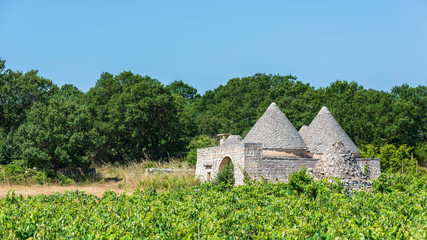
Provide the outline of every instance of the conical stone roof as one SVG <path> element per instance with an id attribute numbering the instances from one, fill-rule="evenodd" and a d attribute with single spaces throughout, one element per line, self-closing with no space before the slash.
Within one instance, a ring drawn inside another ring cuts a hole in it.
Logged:
<path id="1" fill-rule="evenodd" d="M 303 125 L 300 129 L 299 132 L 300 135 L 302 136 L 308 128 L 308 126 L 307 125 Z"/>
<path id="2" fill-rule="evenodd" d="M 347 150 L 354 154 L 360 154 L 360 151 L 354 143 L 338 123 L 326 107 L 323 107 L 314 119 L 307 128 L 300 130 L 300 135 L 304 140 L 307 146 L 309 151 L 313 153 L 325 153 L 327 146 L 332 142 L 339 141 L 343 143 Z"/>
<path id="3" fill-rule="evenodd" d="M 274 102 L 273 102 L 249 132 L 244 139 L 244 142 L 249 143 L 263 143 L 263 148 L 284 149 L 307 149 L 307 147 L 303 140 L 295 128 L 288 119 L 282 111 L 278 108 Z"/>

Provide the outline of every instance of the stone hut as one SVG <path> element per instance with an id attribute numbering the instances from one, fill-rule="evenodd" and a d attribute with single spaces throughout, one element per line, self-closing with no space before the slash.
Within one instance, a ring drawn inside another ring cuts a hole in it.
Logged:
<path id="1" fill-rule="evenodd" d="M 315 167 L 312 173 L 313 173 L 314 180 L 318 180 L 329 177 L 340 178 L 345 187 L 350 191 L 354 189 L 359 189 L 363 187 L 368 188 L 372 188 L 372 183 L 369 179 L 367 175 L 358 163 L 356 159 L 349 149 L 349 148 L 345 146 L 343 142 L 339 141 L 334 141 L 327 146 L 326 150 L 320 158 Z"/>
<path id="2" fill-rule="evenodd" d="M 219 134 L 221 146 L 197 149 L 197 157 L 196 174 L 203 181 L 212 181 L 223 166 L 233 163 L 235 180 L 236 185 L 242 185 L 244 173 L 253 180 L 259 180 L 263 179 L 274 182 L 286 182 L 291 173 L 300 170 L 303 166 L 310 170 L 316 169 L 317 164 L 331 143 L 338 141 L 342 143 L 341 147 L 351 154 L 359 169 L 369 169 L 366 174 L 366 179 L 376 179 L 381 173 L 378 159 L 360 159 L 360 152 L 326 107 L 322 109 L 309 126 L 302 127 L 298 132 L 285 115 L 273 102 L 249 132 L 243 140 L 239 135 Z"/>
<path id="3" fill-rule="evenodd" d="M 282 156 L 297 157 L 306 157 L 307 147 L 303 139 L 296 129 L 281 110 L 277 107 L 275 103 L 272 103 L 246 136 L 243 142 L 248 143 L 262 143 L 263 151 L 263 156 L 269 156 L 278 157 Z"/>
<path id="4" fill-rule="evenodd" d="M 360 157 L 360 151 L 354 143 L 338 123 L 327 108 L 328 107 L 323 107 L 308 127 L 303 126 L 300 130 L 300 134 L 307 146 L 309 151 L 313 156 L 311 157 L 317 158 L 321 156 L 326 150 L 329 144 L 334 141 L 339 141 L 343 143 L 346 149 L 350 151 L 355 157 Z"/>

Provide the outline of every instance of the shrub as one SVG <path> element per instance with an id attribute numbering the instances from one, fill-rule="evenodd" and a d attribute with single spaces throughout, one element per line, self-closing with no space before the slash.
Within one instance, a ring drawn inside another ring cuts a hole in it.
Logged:
<path id="1" fill-rule="evenodd" d="M 146 168 L 155 168 L 155 164 L 151 161 L 148 161 L 144 162 L 144 163 L 143 167 Z"/>
<path id="2" fill-rule="evenodd" d="M 387 172 L 386 173 L 382 173 L 378 179 L 373 181 L 373 188 L 375 192 L 389 193 L 397 191 L 404 192 L 412 192 L 427 191 L 427 177 L 424 175 L 420 175 L 420 177 L 410 174 L 403 174 Z"/>
<path id="3" fill-rule="evenodd" d="M 226 165 L 221 169 L 220 170 L 217 175 L 215 181 L 216 184 L 227 184 L 233 186 L 235 182 L 234 175 L 234 166 L 231 162 L 230 164 Z"/>
<path id="4" fill-rule="evenodd" d="M 25 162 L 21 160 L 22 161 L 15 161 L 9 164 L 5 165 L 0 165 L 0 183 L 15 184 L 39 184 L 54 183 L 58 183 L 62 185 L 68 185 L 74 182 L 72 179 L 62 174 L 44 170 L 38 169 L 34 167 L 32 168 L 27 168 Z"/>
<path id="5" fill-rule="evenodd" d="M 300 193 L 304 192 L 305 188 L 310 184 L 313 183 L 313 179 L 307 172 L 304 166 L 303 166 L 300 171 L 292 173 L 289 177 L 288 180 L 288 186 L 290 190 L 295 191 L 300 194 Z"/>
<path id="6" fill-rule="evenodd" d="M 411 159 L 411 152 L 414 152 L 415 157 L 422 158 L 423 152 L 422 145 L 420 145 L 416 148 L 411 147 L 404 144 L 397 147 L 395 145 L 389 144 L 383 146 L 379 148 L 369 144 L 367 145 L 362 145 L 361 149 L 362 157 L 367 158 L 380 158 L 381 169 L 382 171 L 401 172 L 402 170 L 402 161 L 403 163 L 403 169 L 404 173 L 416 173 L 416 165 L 417 159 Z M 423 169 L 418 168 L 419 173 L 424 173 Z"/>

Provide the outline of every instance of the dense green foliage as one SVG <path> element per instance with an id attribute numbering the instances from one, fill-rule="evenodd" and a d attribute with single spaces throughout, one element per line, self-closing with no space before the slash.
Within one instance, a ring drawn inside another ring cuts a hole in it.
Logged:
<path id="1" fill-rule="evenodd" d="M 145 159 L 163 161 L 172 158 L 181 158 L 194 166 L 196 159 L 196 148 L 216 145 L 212 139 L 219 133 L 230 133 L 245 136 L 271 102 L 275 101 L 297 129 L 310 123 L 322 106 L 327 106 L 340 124 L 357 145 L 370 144 L 378 149 L 393 145 L 397 149 L 406 148 L 405 154 L 395 155 L 380 151 L 374 155 L 381 155 L 383 169 L 398 171 L 397 163 L 402 156 L 410 169 L 414 163 L 406 161 L 408 154 L 413 153 L 416 160 L 425 167 L 427 115 L 426 86 L 410 87 L 406 84 L 392 88 L 390 92 L 365 89 L 355 82 L 335 81 L 326 87 L 317 89 L 291 75 L 286 76 L 259 74 L 247 77 L 230 79 L 226 84 L 200 95 L 195 88 L 181 81 L 175 81 L 165 86 L 155 79 L 128 72 L 118 74 L 102 73 L 95 85 L 85 94 L 69 84 L 59 88 L 49 80 L 39 76 L 35 70 L 24 73 L 6 69 L 5 61 L 0 59 L 0 165 L 17 164 L 24 167 L 55 171 L 64 168 L 86 168 L 96 163 L 111 162 L 125 163 Z M 388 152 L 396 151 L 390 146 Z"/>
<path id="2" fill-rule="evenodd" d="M 234 165 L 231 163 L 226 165 L 221 168 L 215 178 L 215 184 L 222 184 L 226 185 L 233 186 L 235 182 L 234 173 Z"/>
<path id="3" fill-rule="evenodd" d="M 0 182 L 7 184 L 53 184 L 68 185 L 76 181 L 89 180 L 89 176 L 82 176 L 74 177 L 66 176 L 61 173 L 50 171 L 37 169 L 36 167 L 31 168 L 27 168 L 25 162 L 21 161 L 16 161 L 12 164 L 0 165 Z"/>
<path id="4" fill-rule="evenodd" d="M 57 94 L 53 96 L 46 102 L 35 103 L 28 114 L 26 122 L 20 126 L 15 135 L 15 141 L 18 147 L 19 154 L 21 159 L 26 162 L 28 167 L 35 167 L 46 170 L 50 169 L 57 170 L 61 168 L 66 168 L 71 165 L 75 167 L 87 168 L 91 164 L 88 158 L 88 153 L 92 146 L 92 141 L 90 133 L 91 129 L 90 121 L 86 105 L 79 104 L 79 100 L 83 94 L 79 90 L 72 86 L 68 85 L 64 85 Z"/>
<path id="5" fill-rule="evenodd" d="M 225 239 L 229 238 L 254 239 L 332 239 L 336 238 L 351 239 L 427 239 L 427 179 L 419 179 L 406 175 L 386 175 L 374 183 L 374 193 L 364 192 L 355 192 L 351 195 L 346 194 L 339 183 L 331 183 L 324 181 L 307 183 L 303 186 L 305 190 L 300 192 L 291 190 L 287 184 L 256 183 L 230 189 L 210 184 L 205 184 L 189 188 L 182 188 L 159 193 L 149 188 L 143 191 L 136 191 L 132 196 L 120 195 L 113 192 L 105 192 L 102 198 L 78 192 L 70 192 L 48 196 L 22 197 L 10 192 L 6 198 L 0 200 L 0 239 L 26 239 L 30 237 L 52 239 L 139 239 L 145 237 L 153 239 L 202 239 Z"/>
<path id="6" fill-rule="evenodd" d="M 5 61 L 0 59 L 0 164 L 8 164 L 17 157 L 15 152 L 18 146 L 14 142 L 14 135 L 16 131 L 25 121 L 29 112 L 34 104 L 46 102 L 58 89 L 50 80 L 41 77 L 37 75 L 38 72 L 34 70 L 24 73 L 18 71 L 16 72 L 5 68 Z"/>
<path id="7" fill-rule="evenodd" d="M 308 174 L 304 166 L 301 170 L 301 171 L 294 173 L 289 176 L 288 183 L 288 188 L 300 194 L 306 191 L 307 191 L 307 186 L 310 186 L 314 181 L 312 177 Z"/>
<path id="8" fill-rule="evenodd" d="M 96 145 L 94 153 L 95 159 L 101 161 L 127 161 L 138 160 L 142 158 L 161 159 L 181 154 L 185 149 L 191 130 L 186 118 L 184 102 L 180 100 L 165 88 L 158 80 L 133 74 L 129 72 L 124 72 L 116 76 L 104 72 L 94 87 L 87 94 L 87 104 L 93 121 L 96 140 Z"/>
<path id="9" fill-rule="evenodd" d="M 285 76 L 258 74 L 250 77 L 230 79 L 225 86 L 221 86 L 211 91 L 207 91 L 201 98 L 196 98 L 193 109 L 197 124 L 200 133 L 213 136 L 220 132 L 245 135 L 255 123 L 271 102 L 275 102 L 298 130 L 303 125 L 308 125 L 323 106 L 327 106 L 336 119 L 357 145 L 366 144 L 373 144 L 378 147 L 387 144 L 399 145 L 406 144 L 413 146 L 426 140 L 427 120 L 427 102 L 426 97 L 427 87 L 422 85 L 412 88 L 407 85 L 395 87 L 389 92 L 366 89 L 354 82 L 338 81 L 332 83 L 328 87 L 316 89 L 308 84 L 297 81 L 295 76 Z"/>
<path id="10" fill-rule="evenodd" d="M 25 74 L 19 71 L 16 72 L 5 68 L 5 61 L 0 59 L 0 120 L 0 128 L 6 133 L 18 128 L 25 120 L 28 112 L 35 102 L 45 102 L 58 88 L 51 82 L 53 81 L 38 76 L 38 71 L 33 70 L 26 73 Z"/>
<path id="11" fill-rule="evenodd" d="M 391 144 L 385 145 L 380 148 L 374 146 L 370 144 L 366 145 L 362 145 L 361 149 L 362 157 L 367 158 L 380 158 L 381 169 L 384 171 L 398 172 L 402 172 L 402 166 L 403 168 L 403 172 L 406 173 L 408 172 L 413 174 L 418 172 L 420 174 L 425 174 L 426 172 L 425 168 L 418 167 L 419 161 L 415 158 L 411 157 L 411 152 L 413 152 L 414 147 L 409 147 L 405 144 L 398 147 Z M 419 150 L 415 152 L 422 156 L 426 154 L 426 153 L 416 147 Z"/>

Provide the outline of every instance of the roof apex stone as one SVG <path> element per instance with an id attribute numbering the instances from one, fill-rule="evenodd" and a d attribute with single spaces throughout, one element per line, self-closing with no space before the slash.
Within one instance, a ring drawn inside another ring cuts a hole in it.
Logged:
<path id="1" fill-rule="evenodd" d="M 323 106 L 319 112 L 318 115 L 321 114 L 331 114 L 327 107 L 325 106 Z"/>
<path id="2" fill-rule="evenodd" d="M 267 109 L 267 110 L 273 108 L 277 107 L 276 103 L 274 102 L 272 102 Z"/>

